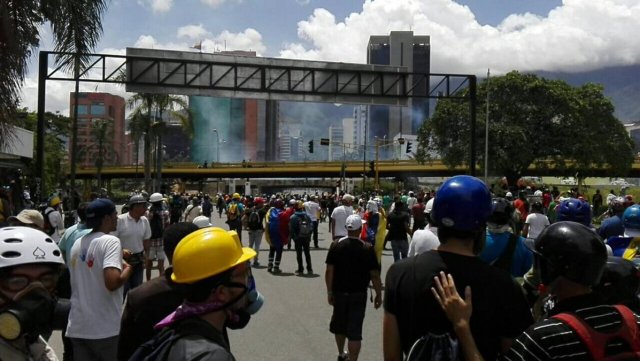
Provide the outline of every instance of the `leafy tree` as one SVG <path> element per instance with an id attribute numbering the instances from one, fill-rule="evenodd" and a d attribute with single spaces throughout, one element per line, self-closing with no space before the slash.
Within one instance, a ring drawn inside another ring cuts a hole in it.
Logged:
<path id="1" fill-rule="evenodd" d="M 101 17 L 106 8 L 106 0 L 2 0 L 0 4 L 0 146 L 13 139 L 10 125 L 14 124 L 19 98 L 19 92 L 26 74 L 28 61 L 32 54 L 33 49 L 39 45 L 41 26 L 47 21 L 51 24 L 56 51 L 74 53 L 56 59 L 59 64 L 66 65 L 67 69 L 77 71 L 85 66 L 87 59 L 81 55 L 90 52 L 96 44 L 102 32 Z"/>
<path id="2" fill-rule="evenodd" d="M 477 123 L 477 150 L 478 166 L 484 166 L 484 152 L 478 152 L 485 147 L 485 128 L 487 91 L 489 91 L 489 172 L 506 176 L 510 184 L 514 184 L 533 163 L 540 168 L 556 167 L 567 174 L 585 176 L 591 174 L 592 165 L 602 166 L 607 165 L 621 175 L 629 169 L 633 158 L 631 139 L 613 114 L 613 104 L 603 96 L 601 87 L 591 84 L 576 89 L 562 81 L 542 79 L 532 74 L 524 74 L 514 71 L 503 76 L 491 78 L 478 86 Z M 448 166 L 468 165 L 470 126 L 469 106 L 467 102 L 443 99 L 438 101 L 434 115 L 419 129 L 416 159 L 423 162 L 439 157 Z M 598 141 L 593 138 L 604 132 L 614 141 Z"/>
<path id="3" fill-rule="evenodd" d="M 117 164 L 118 160 L 118 155 L 111 146 L 114 136 L 114 131 L 111 120 L 100 119 L 93 122 L 92 123 L 91 131 L 92 143 L 84 147 L 80 147 L 78 157 L 81 160 L 93 160 L 96 170 L 97 183 L 98 188 L 103 188 L 102 175 L 102 169 L 105 164 Z"/>

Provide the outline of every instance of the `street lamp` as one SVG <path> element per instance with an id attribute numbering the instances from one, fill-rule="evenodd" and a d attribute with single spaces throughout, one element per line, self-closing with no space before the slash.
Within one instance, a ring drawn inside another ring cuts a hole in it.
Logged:
<path id="1" fill-rule="evenodd" d="M 212 130 L 214 134 L 215 132 L 216 138 L 216 163 L 218 163 L 220 162 L 219 151 L 220 142 L 219 141 L 219 134 L 217 130 L 217 129 L 213 128 L 215 129 Z"/>

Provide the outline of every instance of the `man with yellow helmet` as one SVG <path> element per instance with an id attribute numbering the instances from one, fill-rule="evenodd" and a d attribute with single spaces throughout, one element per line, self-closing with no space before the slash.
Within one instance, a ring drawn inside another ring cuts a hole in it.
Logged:
<path id="1" fill-rule="evenodd" d="M 237 329 L 245 327 L 251 316 L 262 306 L 263 298 L 256 290 L 249 261 L 257 255 L 252 248 L 242 246 L 236 232 L 214 227 L 207 227 L 194 232 L 182 239 L 175 250 L 173 258 L 173 271 L 170 277 L 171 281 L 184 287 L 185 298 L 182 304 L 172 313 L 155 326 L 158 328 L 166 328 L 151 341 L 157 347 L 152 351 L 158 355 L 165 355 L 167 360 L 193 360 L 205 358 L 209 360 L 234 360 L 224 333 L 225 328 Z M 133 357 L 149 351 L 142 345 Z"/>
<path id="2" fill-rule="evenodd" d="M 49 201 L 48 206 L 43 213 L 43 217 L 45 218 L 45 231 L 54 241 L 57 245 L 61 239 L 60 231 L 63 227 L 63 222 L 61 210 L 61 199 L 57 196 L 53 196 Z"/>

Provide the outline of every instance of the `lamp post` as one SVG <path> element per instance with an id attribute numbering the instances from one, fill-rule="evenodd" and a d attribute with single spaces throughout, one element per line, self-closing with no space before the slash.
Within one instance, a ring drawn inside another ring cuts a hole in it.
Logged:
<path id="1" fill-rule="evenodd" d="M 220 162 L 219 151 L 219 134 L 217 130 L 217 129 L 213 128 L 215 129 L 212 130 L 214 134 L 215 132 L 216 138 L 216 163 L 218 163 Z"/>

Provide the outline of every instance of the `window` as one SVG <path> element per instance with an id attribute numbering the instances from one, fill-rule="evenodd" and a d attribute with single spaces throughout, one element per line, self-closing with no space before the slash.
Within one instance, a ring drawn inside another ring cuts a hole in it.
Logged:
<path id="1" fill-rule="evenodd" d="M 91 105 L 91 114 L 94 115 L 104 115 L 105 113 L 105 108 L 104 103 L 96 103 Z"/>
<path id="2" fill-rule="evenodd" d="M 78 105 L 78 115 L 84 115 L 88 114 L 88 106 L 86 105 Z"/>

